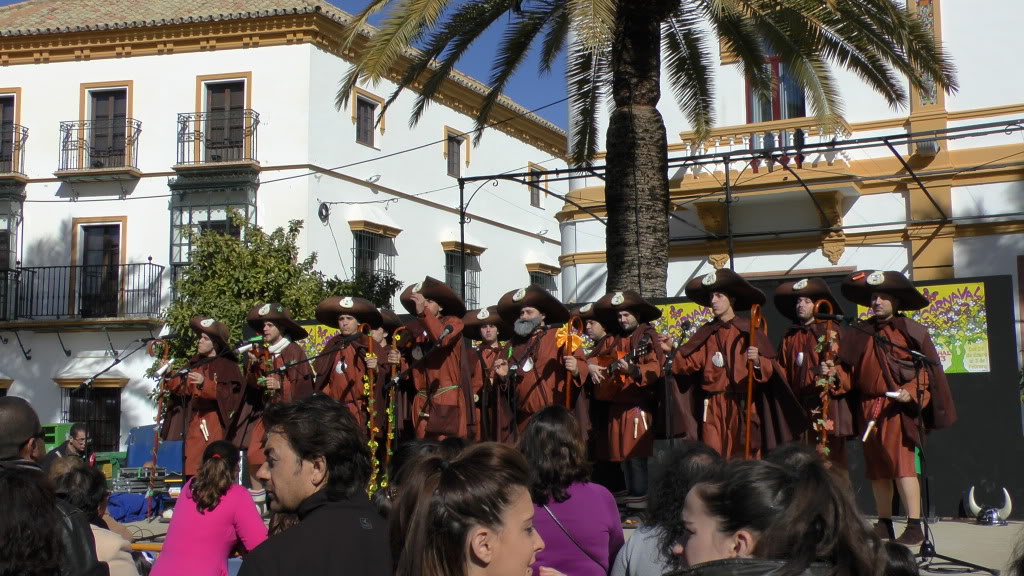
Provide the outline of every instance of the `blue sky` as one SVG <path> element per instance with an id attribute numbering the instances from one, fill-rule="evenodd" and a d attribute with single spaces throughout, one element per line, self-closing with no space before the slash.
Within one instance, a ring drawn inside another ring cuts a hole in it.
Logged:
<path id="1" fill-rule="evenodd" d="M 527 109 L 533 110 L 563 99 L 566 94 L 566 83 L 564 78 L 565 62 L 564 53 L 556 65 L 555 72 L 544 76 L 539 75 L 535 52 L 522 65 L 519 72 L 509 84 L 505 94 Z M 490 67 L 504 30 L 501 26 L 496 26 L 491 29 L 475 44 L 471 48 L 457 66 L 459 70 L 481 81 L 486 83 L 490 76 Z M 541 116 L 564 129 L 567 125 L 568 105 L 563 102 L 536 112 Z M 357 12 L 366 4 L 365 0 L 327 0 L 348 12 Z M 15 0 L 0 0 L 0 6 L 15 3 Z M 455 0 L 456 5 L 462 0 Z"/>

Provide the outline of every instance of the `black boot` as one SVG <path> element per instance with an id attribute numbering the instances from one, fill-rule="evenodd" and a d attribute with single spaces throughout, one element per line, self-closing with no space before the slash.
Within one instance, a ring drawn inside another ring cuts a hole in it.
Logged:
<path id="1" fill-rule="evenodd" d="M 895 539 L 894 526 L 891 518 L 882 518 L 880 517 L 877 523 L 873 526 L 875 534 L 882 540 L 891 540 Z"/>

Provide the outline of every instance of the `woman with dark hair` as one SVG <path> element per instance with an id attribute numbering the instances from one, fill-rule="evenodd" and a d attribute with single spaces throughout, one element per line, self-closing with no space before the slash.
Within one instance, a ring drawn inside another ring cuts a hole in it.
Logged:
<path id="1" fill-rule="evenodd" d="M 372 502 L 382 517 L 388 519 L 396 503 L 400 485 L 404 476 L 408 474 L 408 464 L 422 457 L 430 455 L 437 455 L 441 453 L 441 444 L 437 439 L 411 439 L 398 444 L 392 455 L 388 471 L 389 485 L 377 491 L 372 498 Z M 392 542 L 393 559 L 397 561 L 403 542 Z"/>
<path id="2" fill-rule="evenodd" d="M 548 546 L 538 557 L 533 569 L 536 576 L 543 566 L 574 576 L 606 576 L 625 541 L 618 509 L 613 496 L 605 487 L 589 482 L 590 467 L 587 461 L 584 439 L 577 419 L 561 405 L 551 405 L 534 414 L 529 421 L 519 442 L 519 447 L 530 466 L 530 490 L 536 510 L 536 527 Z"/>
<path id="3" fill-rule="evenodd" d="M 883 571 L 885 559 L 876 536 L 856 508 L 849 494 L 841 489 L 820 459 L 805 463 L 799 470 L 792 470 L 764 461 L 737 460 L 726 463 L 717 480 L 694 485 L 686 497 L 683 510 L 684 534 L 676 548 L 692 567 L 682 574 L 776 573 L 780 576 L 825 573 L 836 576 L 873 576 Z"/>
<path id="4" fill-rule="evenodd" d="M 545 545 L 533 526 L 534 510 L 530 497 L 528 467 L 524 458 L 512 448 L 498 443 L 481 443 L 471 447 L 451 461 L 438 456 L 426 456 L 413 464 L 406 482 L 402 484 L 398 505 L 393 514 L 391 530 L 404 537 L 405 544 L 395 576 L 523 576 Z"/>
<path id="5" fill-rule="evenodd" d="M 884 547 L 886 558 L 886 564 L 883 576 L 919 576 L 920 570 L 917 561 L 912 550 L 905 546 L 894 541 L 884 541 Z"/>
<path id="6" fill-rule="evenodd" d="M 686 565 L 681 555 L 673 554 L 672 549 L 679 540 L 683 532 L 681 517 L 685 497 L 694 484 L 713 478 L 722 464 L 721 457 L 707 445 L 697 442 L 687 442 L 681 446 L 660 454 L 652 467 L 661 473 L 654 479 L 649 496 L 648 507 L 643 518 L 643 523 L 632 535 L 620 551 L 611 570 L 611 576 L 630 576 L 662 574 Z"/>
<path id="7" fill-rule="evenodd" d="M 102 519 L 109 495 L 106 484 L 106 479 L 102 472 L 89 466 L 81 465 L 70 469 L 55 479 L 56 496 L 83 512 L 90 525 L 95 542 L 97 561 L 108 563 L 110 576 L 139 576 L 131 551 L 131 544 L 119 535 L 108 530 Z"/>
<path id="8" fill-rule="evenodd" d="M 47 487 L 41 471 L 0 464 L 0 520 L 0 576 L 59 576 L 61 572 L 62 554 L 61 533 L 58 528 L 58 517 L 54 495 Z"/>
<path id="9" fill-rule="evenodd" d="M 234 482 L 239 475 L 240 453 L 229 441 L 217 441 L 208 445 L 203 454 L 202 464 L 195 476 L 185 484 L 178 500 L 162 551 L 150 573 L 155 576 L 184 574 L 188 576 L 223 576 L 227 574 L 227 561 L 240 542 L 244 551 L 251 551 L 267 538 L 267 530 L 247 489 Z"/>

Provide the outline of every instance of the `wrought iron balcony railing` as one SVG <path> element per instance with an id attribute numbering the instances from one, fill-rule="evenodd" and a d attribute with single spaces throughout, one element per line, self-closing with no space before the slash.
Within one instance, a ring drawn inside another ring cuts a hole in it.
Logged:
<path id="1" fill-rule="evenodd" d="M 0 321 L 27 320 L 109 318 L 143 318 L 156 317 L 160 312 L 163 267 L 150 262 L 130 264 L 25 267 L 0 272 Z"/>
<path id="2" fill-rule="evenodd" d="M 213 163 L 237 163 L 258 162 L 257 154 L 259 115 L 256 111 L 249 109 L 178 114 L 177 147 L 177 165 L 195 165 Z"/>
<path id="3" fill-rule="evenodd" d="M 64 121 L 60 123 L 60 155 L 58 172 L 83 171 L 123 168 L 137 168 L 138 138 L 141 131 L 141 121 L 130 118 L 117 120 Z"/>
<path id="4" fill-rule="evenodd" d="M 25 145 L 28 135 L 28 128 L 15 124 L 0 125 L 0 174 L 24 174 L 24 157 Z"/>

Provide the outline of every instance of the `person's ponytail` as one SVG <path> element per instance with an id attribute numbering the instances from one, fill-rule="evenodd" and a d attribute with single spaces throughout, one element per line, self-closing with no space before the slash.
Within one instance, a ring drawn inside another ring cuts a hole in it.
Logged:
<path id="1" fill-rule="evenodd" d="M 203 456 L 203 462 L 198 472 L 191 482 L 191 494 L 200 514 L 208 510 L 213 511 L 219 504 L 221 499 L 235 482 L 234 475 L 239 463 L 239 453 L 231 443 L 224 441 L 216 441 L 207 446 Z"/>

